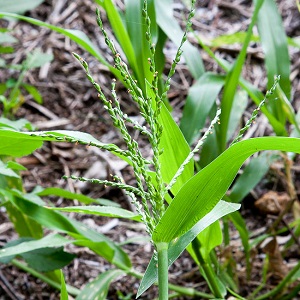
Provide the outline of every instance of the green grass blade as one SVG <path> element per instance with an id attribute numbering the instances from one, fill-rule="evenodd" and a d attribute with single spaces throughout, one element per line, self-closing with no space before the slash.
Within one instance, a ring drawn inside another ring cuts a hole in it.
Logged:
<path id="1" fill-rule="evenodd" d="M 125 273 L 119 270 L 109 270 L 101 274 L 85 286 L 80 293 L 76 298 L 76 300 L 100 299 L 106 299 L 111 282 L 118 277 L 124 274 Z"/>
<path id="2" fill-rule="evenodd" d="M 217 139 L 219 146 L 219 153 L 223 152 L 226 148 L 226 144 L 228 139 L 228 129 L 231 111 L 232 111 L 232 105 L 238 84 L 243 65 L 246 58 L 247 48 L 251 40 L 252 34 L 252 30 L 256 22 L 258 15 L 260 9 L 264 0 L 257 0 L 251 21 L 251 22 L 247 31 L 247 34 L 243 44 L 243 46 L 237 59 L 231 70 L 228 73 L 226 78 L 224 90 L 222 99 L 221 106 L 222 113 L 220 117 L 220 129 L 218 133 L 218 139 Z"/>
<path id="3" fill-rule="evenodd" d="M 226 202 L 221 200 L 213 209 L 190 230 L 182 236 L 177 240 L 171 243 L 169 246 L 168 253 L 169 265 L 170 267 L 173 263 L 181 254 L 186 248 L 198 235 L 201 232 L 206 228 L 224 216 L 233 212 L 239 209 L 240 205 L 235 204 Z M 156 260 L 152 257 L 140 285 L 137 296 L 141 295 L 143 293 L 153 284 L 157 281 L 157 273 Z"/>
<path id="4" fill-rule="evenodd" d="M 136 64 L 139 68 L 134 69 L 134 74 L 135 73 L 141 87 L 145 88 L 145 79 L 150 82 L 152 81 L 153 75 L 150 71 L 148 59 L 150 56 L 149 42 L 146 39 L 146 28 L 145 19 L 142 15 L 143 1 L 138 0 L 126 0 L 125 2 L 126 6 L 125 17 L 128 31 L 133 47 L 135 55 Z M 155 12 L 153 17 L 152 15 L 152 20 L 151 24 L 153 29 L 153 24 L 156 25 L 155 20 Z M 158 29 L 152 30 L 151 34 L 158 35 L 155 32 Z"/>
<path id="5" fill-rule="evenodd" d="M 183 33 L 178 23 L 174 18 L 172 14 L 172 10 L 170 8 L 172 5 L 172 0 L 155 0 L 156 14 L 156 20 L 158 25 L 165 33 L 174 44 L 178 47 L 180 46 L 181 40 Z M 182 49 L 183 51 L 183 55 L 187 64 L 192 75 L 195 79 L 199 78 L 205 71 L 203 63 L 200 55 L 198 49 L 193 46 L 187 41 L 184 45 Z"/>
<path id="6" fill-rule="evenodd" d="M 16 198 L 13 200 L 13 204 L 21 211 L 29 217 L 48 229 L 59 231 L 59 232 L 66 233 L 77 240 L 76 244 L 87 247 L 113 264 L 125 270 L 131 268 L 131 263 L 129 257 L 123 250 L 104 235 L 88 228 L 82 224 L 59 213 L 34 203 L 26 199 Z"/>
<path id="7" fill-rule="evenodd" d="M 215 74 L 214 73 L 206 72 L 197 80 L 189 90 L 188 96 L 184 107 L 183 114 L 180 124 L 180 128 L 186 139 L 189 144 L 192 144 L 195 140 L 199 138 L 200 134 L 200 130 L 204 127 L 207 117 L 212 107 L 215 102 L 216 98 L 224 84 L 224 76 Z"/>
<path id="8" fill-rule="evenodd" d="M 256 88 L 249 82 L 244 79 L 241 77 L 239 81 L 240 86 L 246 91 L 257 106 L 258 106 L 261 101 L 264 97 L 264 95 Z M 265 106 L 264 105 L 261 109 L 261 110 L 265 115 L 268 119 L 276 134 L 280 136 L 288 136 L 288 134 L 283 124 L 279 122 Z M 215 60 L 221 68 L 227 72 L 230 72 L 228 71 L 234 67 L 231 65 L 226 61 L 222 59 L 217 57 L 211 50 L 211 49 L 202 42 L 198 36 L 195 36 L 197 39 L 202 48 L 207 52 L 209 56 Z"/>
<path id="9" fill-rule="evenodd" d="M 229 195 L 230 201 L 236 203 L 241 202 L 246 195 L 261 181 L 263 177 L 268 171 L 270 166 L 278 157 L 277 155 L 273 155 L 269 152 L 264 152 L 257 157 L 252 159 L 248 165 L 244 168 L 242 175 L 239 176 L 232 187 Z"/>
<path id="10" fill-rule="evenodd" d="M 0 5 L 1 11 L 4 11 L 10 13 L 19 13 L 23 14 L 25 12 L 33 9 L 40 5 L 45 0 L 25 0 L 27 1 L 19 0 L 10 1 L 4 0 L 0 0 Z"/>
<path id="11" fill-rule="evenodd" d="M 113 218 L 123 218 L 137 221 L 141 221 L 141 217 L 139 215 L 127 210 L 121 208 L 106 206 L 76 206 L 72 207 L 65 207 L 63 208 L 49 207 L 49 209 L 58 211 L 69 212 L 73 212 L 88 215 L 95 215 L 108 217 Z"/>
<path id="12" fill-rule="evenodd" d="M 21 243 L 15 246 L 10 247 L 6 248 L 0 250 L 0 258 L 8 257 L 9 256 L 13 256 L 29 252 L 34 250 L 43 248 L 48 247 L 54 247 L 52 246 L 59 247 L 64 246 L 66 245 L 74 242 L 74 240 L 70 240 L 63 237 L 63 236 L 56 234 L 52 234 L 54 235 L 49 235 L 41 239 L 32 241 L 26 242 Z"/>
<path id="13" fill-rule="evenodd" d="M 130 66 L 135 73 L 138 73 L 138 66 L 136 60 L 134 49 L 129 35 L 125 26 L 122 20 L 121 14 L 122 13 L 117 10 L 116 6 L 112 0 L 104 0 L 102 5 L 105 10 L 110 23 L 110 25 L 127 59 Z M 138 77 L 138 79 L 142 79 L 140 78 Z"/>
<path id="14" fill-rule="evenodd" d="M 289 57 L 287 39 L 282 22 L 282 20 L 277 8 L 275 0 L 264 0 L 264 2 L 259 13 L 257 23 L 258 29 L 263 50 L 265 54 L 265 61 L 268 79 L 268 88 L 272 86 L 275 75 L 281 75 L 280 85 L 289 100 L 291 96 L 291 85 L 289 77 L 290 75 L 290 61 Z M 279 107 L 276 110 L 276 102 L 273 102 L 272 111 L 278 120 L 285 122 Z"/>
<path id="15" fill-rule="evenodd" d="M 0 12 L 0 18 L 8 17 L 18 19 L 29 23 L 35 25 L 42 27 L 45 27 L 52 30 L 62 34 L 67 37 L 68 37 L 77 44 L 97 59 L 109 69 L 115 76 L 121 80 L 122 78 L 119 72 L 109 64 L 101 54 L 99 50 L 89 39 L 82 31 L 70 29 L 64 29 L 39 20 L 27 17 L 12 13 Z"/>
<path id="16" fill-rule="evenodd" d="M 61 273 L 61 285 L 60 300 L 68 300 L 69 298 L 67 288 L 65 281 L 64 275 L 62 271 L 60 271 Z"/>
<path id="17" fill-rule="evenodd" d="M 211 163 L 190 179 L 181 189 L 169 206 L 154 231 L 152 237 L 155 242 L 159 241 L 170 242 L 175 238 L 179 237 L 189 230 L 215 206 L 225 193 L 234 179 L 239 169 L 247 158 L 256 152 L 264 150 L 276 150 L 300 153 L 300 139 L 295 138 L 275 137 L 264 137 L 251 139 L 239 142 L 230 147 Z"/>
<path id="18" fill-rule="evenodd" d="M 161 111 L 159 115 L 159 122 L 162 126 L 162 134 L 160 143 L 159 148 L 162 153 L 159 158 L 161 165 L 161 171 L 164 182 L 168 184 L 176 173 L 178 169 L 184 161 L 190 152 L 190 148 L 185 139 L 181 131 L 168 110 L 164 104 L 162 104 Z M 186 166 L 182 174 L 178 178 L 176 183 L 171 189 L 174 195 L 176 194 L 184 183 L 192 177 L 194 172 L 193 161 L 191 160 Z M 153 104 L 154 102 L 155 96 L 150 84 L 147 84 L 147 94 L 149 98 L 153 99 Z"/>
<path id="19" fill-rule="evenodd" d="M 97 147 L 101 149 L 105 149 L 110 151 L 130 164 L 130 160 L 122 154 L 122 152 L 116 145 L 112 144 L 108 144 L 102 143 L 89 134 L 77 131 L 71 131 L 63 130 L 51 131 L 29 132 L 19 132 L 11 130 L 0 129 L 0 138 L 2 138 L 0 148 L 0 155 L 9 155 L 17 157 L 27 155 L 31 153 L 42 146 L 43 141 L 67 142 L 89 146 L 93 146 Z"/>

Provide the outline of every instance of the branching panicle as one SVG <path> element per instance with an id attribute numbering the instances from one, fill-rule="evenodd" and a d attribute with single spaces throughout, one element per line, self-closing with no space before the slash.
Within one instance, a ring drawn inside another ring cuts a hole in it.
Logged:
<path id="1" fill-rule="evenodd" d="M 260 111 L 261 107 L 265 105 L 265 103 L 270 96 L 274 93 L 280 80 L 280 76 L 276 76 L 274 79 L 274 82 L 271 88 L 266 93 L 264 98 L 260 103 L 256 109 L 254 109 L 250 118 L 246 123 L 244 127 L 239 131 L 238 136 L 234 139 L 230 145 L 231 146 L 241 140 L 244 134 L 250 127 L 255 121 Z"/>

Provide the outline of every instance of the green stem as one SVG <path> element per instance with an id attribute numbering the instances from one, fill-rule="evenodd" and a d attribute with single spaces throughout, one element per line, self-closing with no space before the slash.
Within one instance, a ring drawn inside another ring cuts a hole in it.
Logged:
<path id="1" fill-rule="evenodd" d="M 217 298 L 223 298 L 222 293 L 216 280 L 216 275 L 211 267 L 205 260 L 202 255 L 200 251 L 201 244 L 197 237 L 192 241 L 192 247 L 203 270 L 205 274 L 206 278 L 213 293 Z"/>
<path id="2" fill-rule="evenodd" d="M 158 276 L 159 296 L 159 300 L 167 300 L 168 298 L 168 243 L 162 242 L 156 244 L 157 251 L 158 265 Z"/>
<path id="3" fill-rule="evenodd" d="M 15 259 L 13 259 L 12 262 L 12 264 L 30 274 L 40 279 L 58 290 L 61 290 L 61 284 L 50 279 L 46 276 L 29 267 L 23 263 Z M 75 296 L 79 295 L 80 291 L 80 290 L 72 286 L 68 285 L 66 286 L 69 294 Z"/>

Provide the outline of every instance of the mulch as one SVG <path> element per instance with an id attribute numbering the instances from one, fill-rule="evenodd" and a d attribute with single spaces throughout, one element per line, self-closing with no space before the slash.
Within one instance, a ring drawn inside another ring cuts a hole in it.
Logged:
<path id="1" fill-rule="evenodd" d="M 38 130 L 63 129 L 87 132 L 103 142 L 123 145 L 120 135 L 115 131 L 110 120 L 82 69 L 70 54 L 74 51 L 85 57 L 96 80 L 101 86 L 106 94 L 109 95 L 112 75 L 93 58 L 68 39 L 57 33 L 22 22 L 17 22 L 0 20 L 1 27 L 9 27 L 17 40 L 14 54 L 6 54 L 2 56 L 9 64 L 17 64 L 22 62 L 28 52 L 38 47 L 44 51 L 54 55 L 54 60 L 40 69 L 28 72 L 25 81 L 38 88 L 43 98 L 43 105 L 36 104 L 30 96 L 26 96 L 25 101 L 16 114 L 16 118 L 27 118 Z M 121 191 L 96 185 L 84 184 L 62 179 L 63 175 L 91 176 L 106 179 L 112 173 L 121 174 L 127 183 L 134 184 L 132 171 L 126 165 L 103 152 L 81 146 L 58 143 L 45 143 L 43 147 L 30 156 L 24 157 L 18 160 L 29 170 L 23 172 L 24 188 L 28 193 L 38 185 L 45 187 L 61 187 L 76 192 L 81 192 L 91 197 L 111 199 L 127 209 L 131 209 L 130 201 Z M 99 48 L 107 59 L 111 62 L 111 57 L 97 26 L 94 12 L 97 5 L 91 0 L 46 0 L 43 4 L 25 15 L 65 28 L 82 30 Z M 193 22 L 194 30 L 203 37 L 211 39 L 220 35 L 246 30 L 252 13 L 252 1 L 234 0 L 214 0 L 212 1 L 199 1 Z M 59 299 L 59 292 L 32 276 L 10 265 L 0 264 L 0 300 L 13 299 Z M 278 163 L 256 189 L 243 202 L 242 213 L 252 234 L 252 239 L 266 232 L 274 220 L 274 216 L 257 208 L 253 203 L 269 190 L 283 192 L 286 188 L 282 176 L 283 165 Z M 261 283 L 262 262 L 266 252 L 259 247 L 253 255 L 253 270 L 250 280 L 246 281 L 245 270 L 245 258 L 243 254 L 241 241 L 235 229 L 231 229 L 232 240 L 227 248 L 219 249 L 218 254 L 223 262 L 229 263 L 231 252 L 235 258 L 236 275 L 240 280 L 242 293 L 245 297 Z M 68 284 L 81 288 L 100 273 L 111 268 L 110 264 L 87 249 L 70 246 L 68 250 L 77 256 L 75 260 L 63 270 Z M 71 215 L 96 230 L 106 230 L 107 236 L 117 242 L 123 242 L 129 238 L 146 235 L 143 227 L 131 222 L 96 217 Z M 170 269 L 170 282 L 208 292 L 206 285 L 195 264 L 186 252 Z M 243 75 L 262 90 L 266 87 L 266 75 L 263 65 L 263 51 L 257 44 L 253 43 L 249 48 L 247 62 L 243 71 Z M 180 119 L 183 103 L 192 79 L 184 64 L 179 64 L 177 75 L 173 78 L 170 97 L 175 119 Z M 294 0 L 277 1 L 283 18 L 284 26 L 289 37 L 299 36 L 300 32 L 299 14 Z M 135 268 L 141 272 L 145 271 L 152 254 L 152 245 L 148 242 L 126 244 L 124 248 L 129 255 Z M 113 283 L 110 289 L 108 299 L 134 299 L 140 282 L 131 276 L 124 276 Z M 299 49 L 290 48 L 292 67 L 294 103 L 295 110 L 300 107 L 300 79 L 299 70 L 300 60 Z M 3 209 L 0 206 L 0 246 L 18 237 Z M 213 50 L 221 57 L 231 62 L 237 55 L 242 46 L 237 44 L 230 46 L 223 46 Z M 124 109 L 128 115 L 137 116 L 137 110 L 128 97 L 128 93 L 118 84 L 117 88 Z M 299 247 L 295 246 L 282 262 L 289 269 L 299 260 Z M 202 50 L 201 54 L 207 70 L 222 72 L 216 64 Z M 253 137 L 270 130 L 263 118 L 259 116 Z M 182 11 L 186 11 L 182 3 L 176 0 L 174 14 L 183 27 Z M 1 83 L 12 77 L 17 78 L 18 73 L 0 69 Z M 169 42 L 166 52 L 168 70 L 175 47 Z M 293 171 L 297 193 L 300 187 L 299 167 L 295 165 Z M 155 299 L 157 290 L 153 286 L 141 299 Z M 66 205 L 71 203 L 53 196 L 50 200 L 58 205 Z M 145 140 L 141 140 L 142 150 L 147 156 L 150 150 Z M 277 284 L 276 278 L 268 278 L 269 288 Z M 277 245 L 280 249 L 284 243 L 284 235 Z M 119 6 L 123 7 L 122 0 L 116 0 Z M 290 214 L 286 216 L 287 223 L 291 217 Z M 176 299 L 191 299 L 186 296 Z M 104 23 L 108 24 L 103 13 Z M 191 35 L 190 41 L 196 43 Z"/>

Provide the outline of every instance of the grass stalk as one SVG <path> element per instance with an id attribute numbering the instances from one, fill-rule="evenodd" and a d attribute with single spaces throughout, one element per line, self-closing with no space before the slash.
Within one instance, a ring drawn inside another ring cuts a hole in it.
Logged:
<path id="1" fill-rule="evenodd" d="M 157 256 L 158 274 L 158 278 L 159 296 L 159 300 L 167 300 L 168 298 L 168 243 L 162 242 L 156 244 L 157 252 Z"/>

